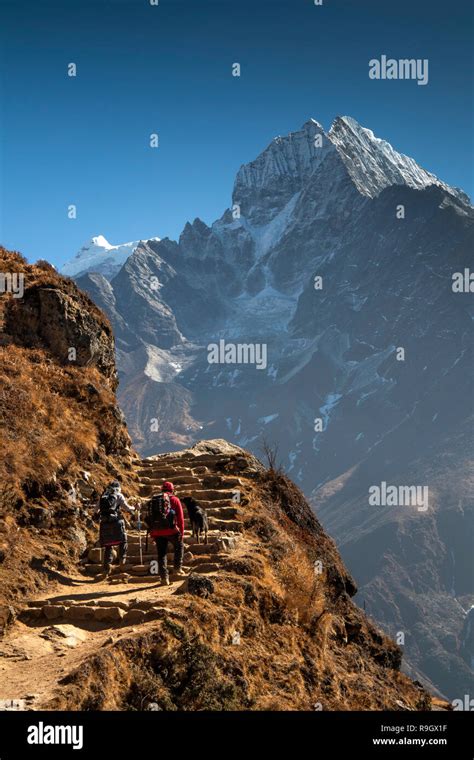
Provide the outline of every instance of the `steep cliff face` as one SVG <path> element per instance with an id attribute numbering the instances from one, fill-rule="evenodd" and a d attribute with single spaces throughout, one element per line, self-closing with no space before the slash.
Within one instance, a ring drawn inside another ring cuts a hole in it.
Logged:
<path id="1" fill-rule="evenodd" d="M 0 601 L 10 602 L 43 585 L 58 571 L 70 567 L 85 549 L 92 523 L 84 508 L 105 483 L 118 476 L 133 491 L 132 463 L 134 456 L 122 414 L 116 403 L 117 378 L 112 330 L 106 317 L 74 283 L 60 276 L 47 264 L 30 265 L 19 255 L 0 248 L 0 268 L 3 274 L 22 276 L 22 292 L 18 298 L 6 289 L 1 296 L 2 315 L 0 384 L 0 409 L 2 428 L 0 479 Z"/>
<path id="2" fill-rule="evenodd" d="M 460 429 L 439 441 L 434 440 L 427 451 L 412 459 L 408 445 L 405 457 L 389 461 L 389 442 L 382 444 L 355 467 L 316 491 L 311 501 L 329 533 L 337 537 L 341 554 L 348 566 L 357 569 L 359 592 L 357 599 L 391 636 L 402 636 L 407 672 L 453 699 L 472 691 L 473 685 L 469 615 L 474 593 L 472 565 L 472 538 L 474 534 L 473 471 L 471 458 L 472 440 L 472 419 L 467 419 Z M 428 483 L 429 506 L 425 511 L 409 505 L 390 505 L 370 506 L 367 493 L 383 468 L 385 483 Z"/>

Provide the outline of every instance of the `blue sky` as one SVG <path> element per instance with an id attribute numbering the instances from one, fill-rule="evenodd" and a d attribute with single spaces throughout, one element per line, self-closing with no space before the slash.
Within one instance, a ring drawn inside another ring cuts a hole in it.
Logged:
<path id="1" fill-rule="evenodd" d="M 229 206 L 234 176 L 240 165 L 256 157 L 276 135 L 296 130 L 311 116 L 328 128 L 336 115 L 350 115 L 447 182 L 461 187 L 472 196 L 472 4 L 466 0 L 451 5 L 435 0 L 400 0 L 390 3 L 368 0 L 325 0 L 320 8 L 311 0 L 160 0 L 156 8 L 146 0 L 85 0 L 0 1 L 1 51 L 1 127 L 0 242 L 21 252 L 30 260 L 45 258 L 60 266 L 93 235 L 102 234 L 113 244 L 154 236 L 177 238 L 186 222 L 198 216 L 210 224 Z M 368 61 L 383 54 L 396 58 L 429 58 L 429 85 L 419 87 L 415 81 L 373 81 L 368 78 Z M 159 133 L 160 148 L 149 148 L 149 134 Z M 68 204 L 77 205 L 77 220 L 67 219 Z M 67 64 L 77 63 L 77 78 L 67 77 Z M 231 76 L 232 63 L 241 63 L 241 78 Z"/>

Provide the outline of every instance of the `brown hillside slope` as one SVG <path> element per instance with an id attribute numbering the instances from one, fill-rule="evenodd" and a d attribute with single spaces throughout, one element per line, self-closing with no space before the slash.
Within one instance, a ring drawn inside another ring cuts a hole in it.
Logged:
<path id="1" fill-rule="evenodd" d="M 382 634 L 349 599 L 356 587 L 342 564 L 333 542 L 327 537 L 296 486 L 283 476 L 265 469 L 252 455 L 222 440 L 201 442 L 189 450 L 145 460 L 138 467 L 143 499 L 167 477 L 174 479 L 179 496 L 194 493 L 206 506 L 210 522 L 209 545 L 195 544 L 186 521 L 186 580 L 162 589 L 146 565 L 154 554 L 144 555 L 144 565 L 130 567 L 127 574 L 116 574 L 108 584 L 86 576 L 97 571 L 93 564 L 86 566 L 82 585 L 76 575 L 74 589 L 57 583 L 54 595 L 43 596 L 25 607 L 15 628 L 16 643 L 28 640 L 33 660 L 37 662 L 41 691 L 36 703 L 37 709 L 133 710 L 325 710 L 430 709 L 430 696 L 398 671 L 402 652 Z M 34 664 L 30 661 L 23 666 L 9 666 L 8 684 L 22 673 L 21 687 L 27 692 Z M 36 653 L 30 640 L 33 634 L 54 642 L 54 654 Z M 130 533 L 130 552 L 138 552 L 137 529 Z M 81 640 L 71 648 L 60 642 L 65 635 Z M 232 492 L 240 494 L 240 504 L 232 500 Z"/>
<path id="2" fill-rule="evenodd" d="M 133 494 L 134 479 L 129 437 L 115 398 L 116 378 L 113 335 L 107 319 L 72 282 L 60 276 L 48 264 L 29 265 L 20 255 L 0 248 L 0 273 L 24 275 L 24 296 L 18 299 L 8 292 L 0 293 L 0 423 L 2 431 L 0 447 L 0 606 L 0 631 L 11 616 L 10 603 L 46 583 L 51 574 L 71 567 L 85 549 L 92 524 L 84 508 L 92 494 L 113 477 L 120 477 Z M 69 360 L 71 347 L 77 352 L 75 360 Z"/>

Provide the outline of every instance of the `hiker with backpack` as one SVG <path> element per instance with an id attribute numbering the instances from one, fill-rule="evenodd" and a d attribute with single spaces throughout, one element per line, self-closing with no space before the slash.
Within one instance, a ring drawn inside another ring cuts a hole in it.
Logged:
<path id="1" fill-rule="evenodd" d="M 99 499 L 98 510 L 100 520 L 99 539 L 100 546 L 104 548 L 104 573 L 102 577 L 106 577 L 110 574 L 112 567 L 113 548 L 117 545 L 119 554 L 119 563 L 122 568 L 126 563 L 128 544 L 125 522 L 121 514 L 121 509 L 131 514 L 135 513 L 135 508 L 128 504 L 121 491 L 120 483 L 116 480 L 108 485 Z"/>
<path id="2" fill-rule="evenodd" d="M 180 500 L 174 494 L 174 485 L 166 480 L 162 486 L 161 492 L 153 495 L 149 502 L 145 522 L 148 529 L 147 533 L 154 539 L 157 549 L 158 563 L 161 585 L 169 585 L 169 577 L 167 563 L 168 542 L 172 544 L 174 552 L 174 576 L 183 577 L 185 573 L 182 568 L 184 549 L 184 514 Z"/>

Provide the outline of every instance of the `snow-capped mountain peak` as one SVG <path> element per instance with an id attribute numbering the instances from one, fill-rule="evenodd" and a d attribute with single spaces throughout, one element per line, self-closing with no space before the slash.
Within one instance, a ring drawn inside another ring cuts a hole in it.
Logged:
<path id="1" fill-rule="evenodd" d="M 92 247 L 90 246 L 102 247 L 106 249 L 110 249 L 114 247 L 109 243 L 103 235 L 97 235 L 99 236 L 92 237 L 90 241 L 85 247 Z"/>
<path id="2" fill-rule="evenodd" d="M 134 241 L 117 245 L 113 245 L 102 235 L 100 234 L 91 238 L 78 252 L 75 257 L 65 264 L 61 270 L 61 273 L 67 276 L 76 277 L 87 272 L 98 272 L 108 279 L 114 277 L 132 253 L 134 252 L 141 241 Z M 158 241 L 161 238 L 152 238 L 149 240 Z"/>
<path id="3" fill-rule="evenodd" d="M 403 185 L 416 189 L 423 189 L 431 185 L 436 185 L 465 203 L 469 203 L 469 199 L 465 193 L 457 188 L 451 187 L 423 168 L 412 158 L 398 152 L 386 141 L 377 137 L 373 131 L 362 126 L 353 117 L 341 116 L 335 119 L 329 131 L 325 132 L 320 123 L 312 118 L 308 119 L 299 130 L 283 136 L 276 136 L 256 159 L 240 167 L 236 179 L 233 192 L 233 203 L 240 205 L 242 214 L 258 225 L 267 224 L 280 213 L 294 195 L 310 183 L 324 184 L 337 194 L 334 184 L 342 180 L 349 174 L 357 191 L 366 196 L 375 197 L 386 188 L 393 185 Z"/>
<path id="4" fill-rule="evenodd" d="M 465 202 L 470 201 L 465 193 L 442 182 L 436 176 L 419 166 L 413 158 L 397 152 L 388 142 L 375 136 L 372 130 L 362 127 L 353 117 L 343 116 L 335 119 L 327 135 L 338 151 L 357 188 L 363 194 L 374 198 L 386 187 L 393 185 L 405 185 L 417 189 L 422 189 L 432 185 L 437 185 Z"/>

